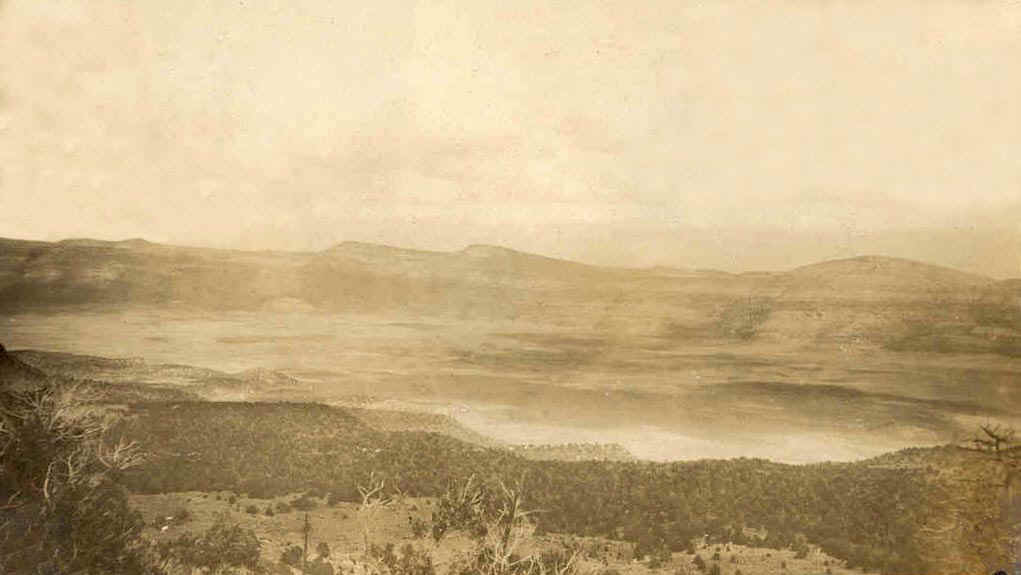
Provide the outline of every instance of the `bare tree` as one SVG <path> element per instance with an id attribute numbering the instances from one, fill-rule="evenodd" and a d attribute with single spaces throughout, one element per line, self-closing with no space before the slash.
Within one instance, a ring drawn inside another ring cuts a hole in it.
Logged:
<path id="1" fill-rule="evenodd" d="M 361 502 L 358 513 L 363 532 L 363 553 L 368 556 L 370 545 L 370 533 L 375 521 L 378 512 L 391 504 L 391 500 L 385 497 L 384 493 L 385 485 L 385 479 L 376 477 L 375 472 L 371 472 L 367 485 L 358 485 L 357 488 L 361 496 Z"/>
<path id="2" fill-rule="evenodd" d="M 116 480 L 121 473 L 139 464 L 143 458 L 136 444 L 112 440 L 108 436 L 112 421 L 110 414 L 90 401 L 85 388 L 60 381 L 48 380 L 32 386 L 7 386 L 0 380 L 0 572 L 15 573 L 30 569 L 34 572 L 114 573 L 140 570 L 138 547 L 141 519 L 128 505 L 126 495 Z"/>
<path id="3" fill-rule="evenodd" d="M 1003 475 L 1001 485 L 1006 488 L 1011 488 L 1014 480 L 1021 470 L 1021 444 L 1016 441 L 1016 431 L 1012 428 L 991 424 L 987 424 L 980 427 L 982 435 L 971 440 L 970 450 L 986 454 L 1002 465 Z"/>
<path id="4" fill-rule="evenodd" d="M 980 434 L 962 446 L 966 451 L 978 455 L 944 473 L 938 484 L 940 496 L 932 505 L 940 510 L 931 522 L 922 528 L 922 532 L 929 540 L 928 548 L 935 552 L 957 551 L 952 559 L 957 561 L 957 570 L 964 572 L 979 569 L 991 572 L 1006 568 L 1010 558 L 1019 551 L 1021 531 L 1021 503 L 1017 491 L 1021 468 L 1021 448 L 1013 429 L 998 425 L 988 424 L 980 427 Z"/>

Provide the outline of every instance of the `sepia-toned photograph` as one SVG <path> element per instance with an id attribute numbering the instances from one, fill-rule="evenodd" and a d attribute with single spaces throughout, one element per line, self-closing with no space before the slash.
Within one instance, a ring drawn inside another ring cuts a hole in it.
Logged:
<path id="1" fill-rule="evenodd" d="M 1021 575 L 1021 4 L 1015 0 L 517 0 L 0 0 L 0 575 Z"/>

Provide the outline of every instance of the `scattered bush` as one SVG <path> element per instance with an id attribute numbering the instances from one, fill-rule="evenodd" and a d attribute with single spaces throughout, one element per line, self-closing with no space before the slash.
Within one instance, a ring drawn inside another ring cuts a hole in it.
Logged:
<path id="1" fill-rule="evenodd" d="M 382 547 L 374 544 L 370 547 L 369 556 L 387 571 L 385 572 L 391 575 L 435 575 L 435 570 L 431 557 L 426 551 L 417 549 L 409 543 L 402 546 L 399 553 L 396 553 L 393 543 L 389 543 Z"/>
<path id="2" fill-rule="evenodd" d="M 203 570 L 208 573 L 218 573 L 231 568 L 246 568 L 254 571 L 258 567 L 261 545 L 253 531 L 230 523 L 227 514 L 220 514 L 210 528 L 200 536 L 193 534 L 185 534 L 174 540 L 164 541 L 158 545 L 158 553 L 164 561 L 172 561 L 190 568 Z"/>
<path id="3" fill-rule="evenodd" d="M 672 558 L 670 550 L 666 545 L 660 544 L 652 550 L 652 551 L 649 555 L 649 559 L 648 566 L 652 569 L 657 569 L 668 563 Z"/>

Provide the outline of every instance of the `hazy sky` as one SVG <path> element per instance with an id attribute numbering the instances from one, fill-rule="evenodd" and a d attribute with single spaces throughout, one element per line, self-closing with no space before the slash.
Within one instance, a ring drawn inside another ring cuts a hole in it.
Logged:
<path id="1" fill-rule="evenodd" d="M 718 267 L 723 269 L 784 268 L 826 258 L 878 252 L 948 264 L 1003 277 L 1021 273 L 1021 2 L 805 2 L 459 1 L 411 2 L 124 0 L 7 0 L 0 5 L 0 236 L 51 239 L 82 236 L 245 248 L 320 249 L 346 239 L 446 250 L 483 242 L 603 264 Z"/>

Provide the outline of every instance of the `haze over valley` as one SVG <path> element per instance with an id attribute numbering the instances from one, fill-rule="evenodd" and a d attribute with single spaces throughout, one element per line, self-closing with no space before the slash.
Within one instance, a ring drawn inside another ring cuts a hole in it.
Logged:
<path id="1" fill-rule="evenodd" d="M 74 240 L 54 242 L 1 241 L 0 294 L 6 347 L 135 360 L 96 377 L 179 385 L 213 399 L 246 400 L 281 399 L 375 406 L 448 415 L 466 428 L 504 444 L 617 443 L 638 457 L 657 460 L 748 456 L 792 462 L 858 459 L 909 446 L 934 445 L 968 439 L 980 423 L 1016 421 L 1021 392 L 1013 383 L 1021 367 L 1021 292 L 1016 281 L 1001 281 L 917 262 L 874 256 L 824 262 L 791 270 L 736 274 L 708 270 L 606 268 L 553 259 L 492 246 L 473 246 L 457 252 L 430 252 L 354 243 L 309 253 L 227 251 L 167 246 L 136 240 L 121 242 Z M 221 372 L 272 375 L 222 389 L 207 385 L 210 374 L 169 377 L 165 363 Z"/>

